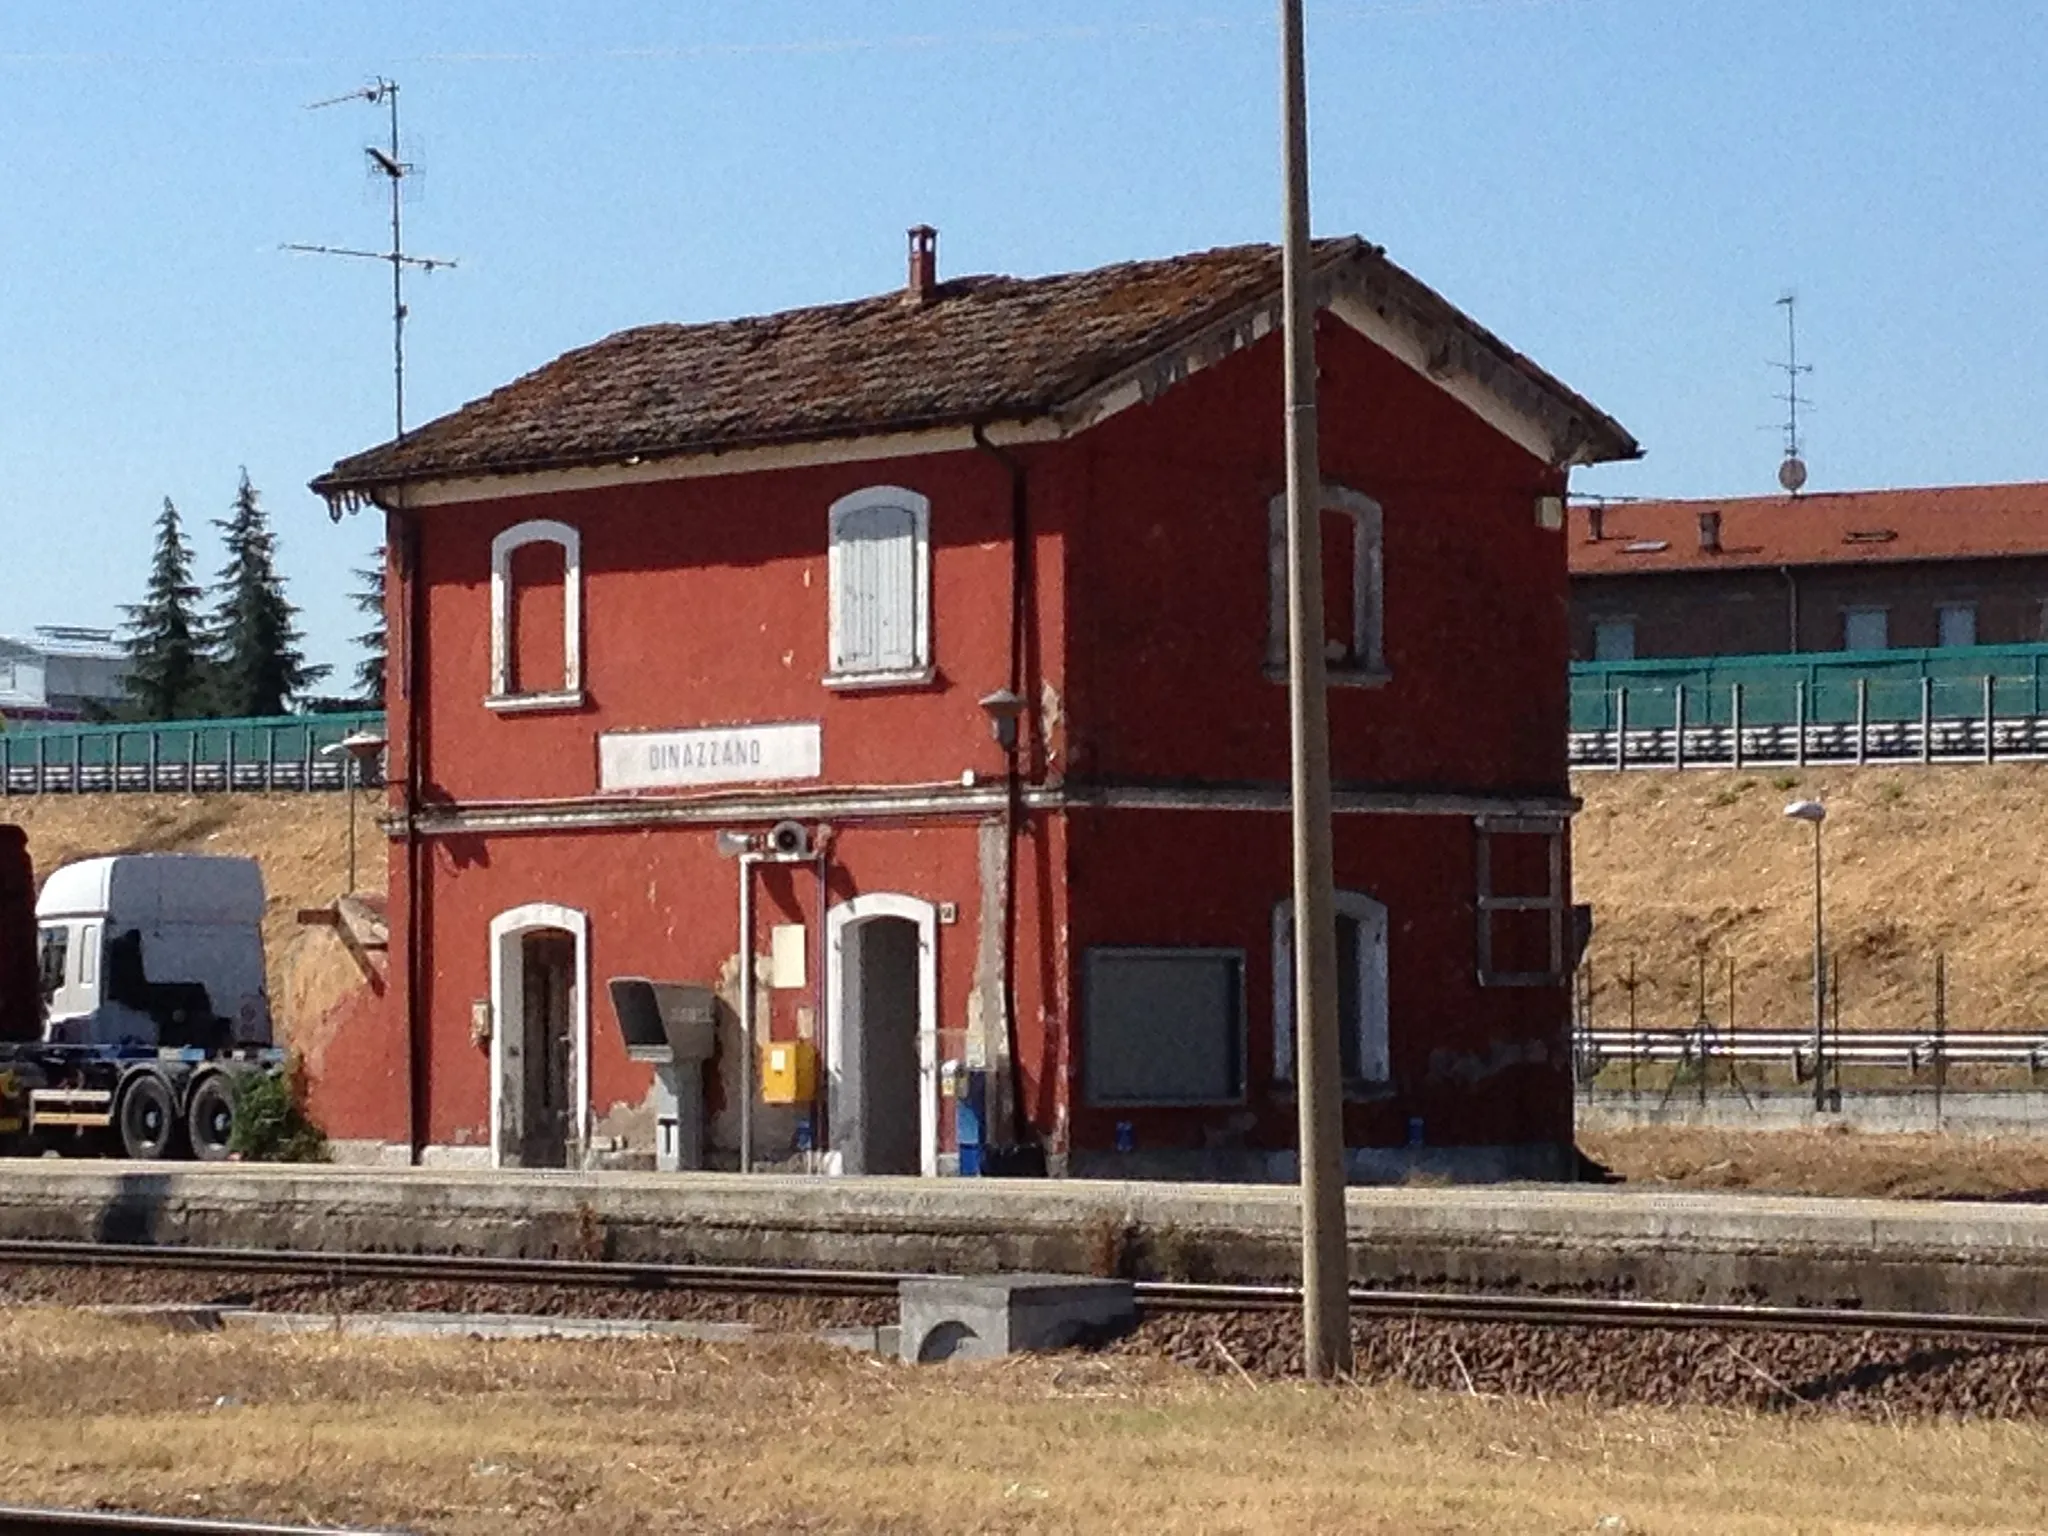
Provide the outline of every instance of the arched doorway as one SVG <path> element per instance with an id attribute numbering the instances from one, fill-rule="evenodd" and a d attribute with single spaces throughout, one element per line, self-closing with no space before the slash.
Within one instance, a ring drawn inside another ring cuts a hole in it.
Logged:
<path id="1" fill-rule="evenodd" d="M 567 1167 L 579 1165 L 588 1139 L 588 917 L 580 911 L 551 904 L 534 904 L 503 913 L 491 923 L 491 1148 L 494 1167 Z"/>
<path id="2" fill-rule="evenodd" d="M 827 919 L 827 1151 L 834 1166 L 844 1173 L 934 1174 L 937 1170 L 937 921 L 933 904 L 912 897 L 880 892 L 856 897 L 831 909 Z"/>

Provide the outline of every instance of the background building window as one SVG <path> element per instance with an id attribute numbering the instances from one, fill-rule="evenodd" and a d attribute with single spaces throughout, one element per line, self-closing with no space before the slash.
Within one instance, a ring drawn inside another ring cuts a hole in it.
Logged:
<path id="1" fill-rule="evenodd" d="M 1196 949 L 1094 948 L 1087 951 L 1084 972 L 1083 1078 L 1087 1100 L 1095 1106 L 1235 1103 L 1244 1097 L 1243 954 L 1235 950 Z"/>
<path id="2" fill-rule="evenodd" d="M 498 534 L 492 543 L 492 630 L 490 707 L 500 709 L 563 707 L 582 703 L 580 534 L 570 525 L 550 520 L 536 520 L 512 526 Z"/>
<path id="3" fill-rule="evenodd" d="M 1943 648 L 1976 646 L 1977 642 L 1977 611 L 1974 603 L 1952 603 L 1940 605 L 1937 611 L 1938 627 L 1938 645 Z"/>
<path id="4" fill-rule="evenodd" d="M 1888 610 L 1882 607 L 1847 608 L 1843 613 L 1844 649 L 1852 651 L 1882 650 L 1889 648 L 1888 627 Z"/>
<path id="5" fill-rule="evenodd" d="M 1384 906 L 1360 892 L 1336 892 L 1338 959 L 1338 1006 L 1342 1076 L 1346 1084 L 1381 1083 L 1391 1078 L 1388 1014 L 1387 915 Z M 1274 908 L 1274 1056 L 1276 1081 L 1292 1081 L 1295 1043 L 1293 904 L 1289 899 Z"/>
<path id="6" fill-rule="evenodd" d="M 1321 514 L 1325 651 L 1329 681 L 1334 684 L 1379 682 L 1385 679 L 1383 604 L 1383 518 L 1379 503 L 1341 486 L 1325 484 Z M 1269 501 L 1269 630 L 1266 663 L 1269 674 L 1284 679 L 1287 665 L 1287 501 L 1283 494 Z"/>
<path id="7" fill-rule="evenodd" d="M 859 683 L 922 681 L 931 676 L 929 597 L 929 502 L 917 493 L 896 487 L 877 487 L 854 493 L 833 504 L 829 516 L 830 682 Z"/>
<path id="8" fill-rule="evenodd" d="M 1593 628 L 1593 660 L 1601 662 L 1624 662 L 1636 659 L 1636 636 L 1635 621 L 1631 618 L 1596 619 Z"/>

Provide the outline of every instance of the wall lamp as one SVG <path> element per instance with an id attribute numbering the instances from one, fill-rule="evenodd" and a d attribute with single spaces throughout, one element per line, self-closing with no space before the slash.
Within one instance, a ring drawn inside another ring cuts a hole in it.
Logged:
<path id="1" fill-rule="evenodd" d="M 1006 753 L 1016 748 L 1018 734 L 1018 721 L 1024 709 L 1024 700 L 1009 688 L 1002 688 L 985 696 L 978 702 L 989 717 L 993 737 Z"/>

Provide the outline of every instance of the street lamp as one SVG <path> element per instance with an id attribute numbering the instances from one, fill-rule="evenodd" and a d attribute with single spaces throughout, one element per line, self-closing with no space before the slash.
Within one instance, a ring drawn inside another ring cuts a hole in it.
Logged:
<path id="1" fill-rule="evenodd" d="M 1825 806 L 1817 800 L 1797 800 L 1786 806 L 1784 813 L 1787 818 L 1810 824 L 1813 830 L 1814 877 L 1813 882 L 1813 1046 L 1815 1111 L 1824 1112 L 1827 1107 L 1826 1080 L 1824 1070 L 1826 987 L 1823 893 L 1822 830 L 1827 814 Z"/>
<path id="2" fill-rule="evenodd" d="M 348 804 L 347 856 L 348 860 L 348 887 L 345 894 L 353 895 L 357 887 L 356 789 L 361 780 L 364 768 L 385 749 L 386 738 L 370 731 L 359 730 L 342 739 L 321 748 L 321 756 L 332 758 L 340 755 L 344 760 L 344 789 Z"/>

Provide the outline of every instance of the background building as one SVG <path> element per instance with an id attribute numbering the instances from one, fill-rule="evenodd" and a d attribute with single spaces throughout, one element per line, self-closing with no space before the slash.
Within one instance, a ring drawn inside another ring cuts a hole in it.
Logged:
<path id="1" fill-rule="evenodd" d="M 2048 640 L 2048 483 L 2031 483 L 1747 498 L 1574 504 L 1569 511 L 1573 660 L 1600 661 L 1770 653 L 1998 645 Z"/>
<path id="2" fill-rule="evenodd" d="M 125 700 L 125 681 L 130 664 L 125 650 L 111 631 L 67 626 L 37 626 L 30 637 L 0 637 L 0 720 L 85 720 L 108 716 Z"/>

